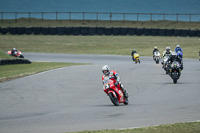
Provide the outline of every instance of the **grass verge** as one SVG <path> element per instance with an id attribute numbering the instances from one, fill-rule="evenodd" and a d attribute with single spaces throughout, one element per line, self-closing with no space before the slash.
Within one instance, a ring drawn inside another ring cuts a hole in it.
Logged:
<path id="1" fill-rule="evenodd" d="M 53 53 L 61 53 L 84 54 L 101 54 L 124 55 L 130 55 L 133 48 L 142 56 L 152 56 L 153 47 L 157 46 L 160 51 L 162 52 L 165 50 L 166 46 L 170 46 L 173 52 L 178 43 L 183 49 L 184 53 L 184 58 L 188 58 L 199 59 L 200 44 L 199 46 L 200 40 L 198 37 L 173 37 L 151 36 L 65 36 L 53 35 L 55 36 L 47 35 L 0 35 L 0 49 L 5 52 L 12 49 L 14 47 L 18 49 L 23 52 L 30 52 Z"/>
<path id="2" fill-rule="evenodd" d="M 35 74 L 41 72 L 58 68 L 64 67 L 68 67 L 74 65 L 84 65 L 80 63 L 63 63 L 47 62 L 33 62 L 30 64 L 26 64 L 10 65 L 4 65 L 0 66 L 0 82 L 2 82 L 17 78 L 22 77 L 29 75 Z"/>
<path id="3" fill-rule="evenodd" d="M 140 128 L 131 129 L 119 130 L 107 130 L 93 131 L 89 131 L 73 132 L 74 133 L 199 133 L 200 131 L 200 122 L 188 122 L 186 123 L 181 123 L 171 124 L 156 126 Z"/>
<path id="4" fill-rule="evenodd" d="M 0 27 L 44 27 L 81 27 L 108 27 L 106 28 L 113 27 L 125 27 L 144 28 L 151 28 L 170 29 L 189 29 L 193 30 L 200 29 L 200 22 L 182 22 L 162 20 L 158 21 L 120 21 L 114 20 L 110 21 L 102 20 L 97 21 L 95 20 L 57 20 L 44 20 L 32 18 L 28 19 L 29 18 L 19 18 L 21 19 L 17 19 L 17 21 L 13 20 L 8 20 L 0 21 Z"/>
<path id="5" fill-rule="evenodd" d="M 41 72 L 58 68 L 64 67 L 68 67 L 74 65 L 83 65 L 83 63 L 65 63 L 47 62 L 33 62 L 30 64 L 26 64 L 8 65 L 0 65 L 0 82 L 2 82 L 17 78 L 26 76 L 34 74 Z M 7 54 L 0 50 L 0 59 L 15 59 L 18 57 L 14 57 Z"/>

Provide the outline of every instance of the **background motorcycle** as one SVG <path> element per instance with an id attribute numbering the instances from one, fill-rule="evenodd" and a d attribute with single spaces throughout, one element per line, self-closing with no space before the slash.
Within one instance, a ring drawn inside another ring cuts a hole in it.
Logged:
<path id="1" fill-rule="evenodd" d="M 11 51 L 8 51 L 7 53 L 12 56 L 16 57 L 24 58 L 24 56 L 23 56 L 21 51 L 15 51 L 13 55 L 11 53 Z"/>
<path id="2" fill-rule="evenodd" d="M 158 63 L 159 65 L 160 58 L 161 60 L 160 53 L 159 51 L 155 51 L 154 54 L 154 59 L 157 65 Z"/>
<path id="3" fill-rule="evenodd" d="M 124 94 L 120 88 L 118 88 L 115 86 L 113 81 L 109 79 L 104 79 L 104 84 L 103 88 L 105 93 L 110 97 L 110 99 L 115 106 L 119 106 L 120 103 L 125 103 L 123 104 L 128 105 L 128 98 L 125 98 Z"/>
<path id="4" fill-rule="evenodd" d="M 165 56 L 162 61 L 163 67 L 163 68 L 166 72 L 167 75 L 169 71 L 168 70 L 168 65 L 167 61 L 169 57 L 170 56 Z"/>
<path id="5" fill-rule="evenodd" d="M 176 84 L 178 79 L 179 79 L 181 74 L 181 70 L 180 66 L 181 66 L 179 62 L 178 61 L 174 61 L 174 63 L 173 61 L 169 70 L 171 72 L 169 73 L 171 77 L 172 78 L 174 83 Z"/>
<path id="6" fill-rule="evenodd" d="M 135 60 L 136 65 L 139 61 L 140 64 L 139 54 L 138 53 L 134 53 L 133 57 L 131 57 L 135 59 Z"/>

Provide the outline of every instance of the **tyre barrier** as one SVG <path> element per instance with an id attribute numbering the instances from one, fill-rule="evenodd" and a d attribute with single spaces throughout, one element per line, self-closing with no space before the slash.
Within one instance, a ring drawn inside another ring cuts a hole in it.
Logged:
<path id="1" fill-rule="evenodd" d="M 32 34 L 33 28 L 25 28 L 25 33 L 24 34 L 28 35 Z"/>
<path id="2" fill-rule="evenodd" d="M 128 28 L 120 28 L 120 31 L 121 35 L 127 35 L 128 33 Z"/>
<path id="3" fill-rule="evenodd" d="M 10 27 L 4 28 L 6 27 L 0 27 L 0 34 L 5 35 L 5 34 L 18 35 L 24 35 L 22 34 L 30 35 L 32 34 L 37 35 L 41 35 L 39 34 L 46 35 L 135 35 L 139 36 L 143 35 L 148 36 L 184 36 L 182 37 L 188 36 L 193 37 L 198 36 L 199 38 L 200 34 L 200 30 L 180 29 L 164 29 L 144 28 L 132 28 L 126 27 L 128 28 L 113 27 L 109 28 L 101 27 Z"/>
<path id="4" fill-rule="evenodd" d="M 97 34 L 96 29 L 97 28 L 91 27 L 88 29 L 88 35 L 96 35 Z"/>
<path id="5" fill-rule="evenodd" d="M 175 30 L 174 32 L 174 36 L 181 36 L 182 32 L 182 30 Z"/>
<path id="6" fill-rule="evenodd" d="M 153 36 L 157 36 L 159 32 L 159 29 L 151 29 L 151 35 Z"/>
<path id="7" fill-rule="evenodd" d="M 112 35 L 113 33 L 112 28 L 105 28 L 104 33 L 104 35 Z"/>
<path id="8" fill-rule="evenodd" d="M 166 31 L 166 36 L 174 36 L 174 29 L 169 29 L 167 30 Z"/>
<path id="9" fill-rule="evenodd" d="M 120 28 L 112 28 L 113 35 L 121 35 L 121 33 Z"/>
<path id="10" fill-rule="evenodd" d="M 96 34 L 99 35 L 103 35 L 104 33 L 105 28 L 103 27 L 97 27 L 96 30 Z"/>
<path id="11" fill-rule="evenodd" d="M 65 35 L 66 31 L 65 27 L 57 27 L 57 34 L 60 35 Z"/>
<path id="12" fill-rule="evenodd" d="M 144 30 L 144 35 L 146 36 L 150 36 L 151 34 L 151 30 L 145 29 Z"/>
<path id="13" fill-rule="evenodd" d="M 4 35 L 8 33 L 8 28 L 1 28 L 1 32 L 0 30 L 1 34 L 5 34 Z"/>
<path id="14" fill-rule="evenodd" d="M 39 27 L 36 27 L 32 28 L 32 31 L 34 35 L 37 35 L 41 34 L 41 28 Z"/>
<path id="15" fill-rule="evenodd" d="M 134 28 L 128 28 L 128 35 L 136 35 L 136 30 L 138 29 Z"/>
<path id="16" fill-rule="evenodd" d="M 0 61 L 0 65 L 5 65 L 18 64 L 31 64 L 31 61 L 30 61 L 26 59 L 3 59 L 1 60 Z"/>
<path id="17" fill-rule="evenodd" d="M 73 27 L 72 32 L 73 35 L 80 35 L 81 33 L 81 28 L 79 27 Z"/>
<path id="18" fill-rule="evenodd" d="M 71 27 L 67 27 L 65 30 L 65 35 L 72 35 L 73 31 L 73 28 Z"/>

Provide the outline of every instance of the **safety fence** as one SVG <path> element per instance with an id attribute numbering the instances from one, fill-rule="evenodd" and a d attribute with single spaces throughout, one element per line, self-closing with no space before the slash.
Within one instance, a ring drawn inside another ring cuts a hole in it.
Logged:
<path id="1" fill-rule="evenodd" d="M 200 30 L 180 29 L 166 29 L 146 28 L 121 28 L 115 27 L 111 28 L 99 27 L 13 27 L 1 28 L 0 26 L 0 34 L 3 35 L 7 34 L 16 35 L 24 35 L 22 34 L 28 35 L 32 35 L 30 34 L 37 35 L 136 35 L 141 36 L 139 35 L 152 36 L 189 36 L 193 37 L 197 36 L 200 37 Z"/>
<path id="2" fill-rule="evenodd" d="M 149 21 L 166 20 L 175 21 L 180 22 L 178 21 L 195 22 L 200 22 L 200 13 L 198 14 L 178 14 L 156 13 L 122 13 L 104 12 L 0 12 L 0 17 L 1 21 L 8 20 L 6 19 L 11 19 L 15 20 L 16 23 L 19 18 L 26 18 L 30 19 L 32 18 L 41 19 L 42 21 L 46 19 L 57 20 L 84 20 L 82 21 L 89 20 L 97 20 L 95 21 L 102 20 L 108 20 L 112 21 L 112 20 L 131 21 Z"/>

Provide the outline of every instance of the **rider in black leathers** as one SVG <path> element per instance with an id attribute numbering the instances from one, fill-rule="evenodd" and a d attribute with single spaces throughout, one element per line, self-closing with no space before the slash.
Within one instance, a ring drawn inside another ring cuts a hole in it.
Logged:
<path id="1" fill-rule="evenodd" d="M 178 61 L 181 65 L 181 67 L 180 67 L 182 71 L 183 69 L 183 63 L 181 58 L 174 52 L 173 52 L 169 57 L 167 61 L 168 64 L 170 64 L 174 61 Z"/>

